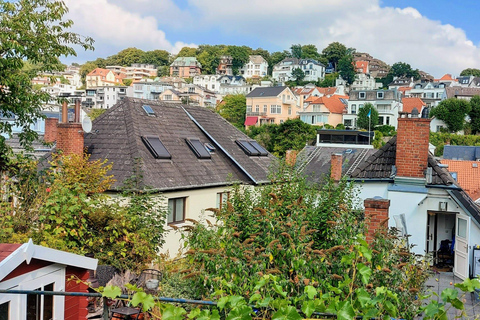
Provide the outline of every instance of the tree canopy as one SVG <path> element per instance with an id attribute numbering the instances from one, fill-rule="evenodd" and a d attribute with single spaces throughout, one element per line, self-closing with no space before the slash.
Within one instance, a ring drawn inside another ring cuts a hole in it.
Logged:
<path id="1" fill-rule="evenodd" d="M 473 134 L 476 134 L 480 132 L 480 96 L 476 95 L 470 100 L 470 103 L 471 109 L 469 113 L 470 121 L 470 126 Z"/>
<path id="2" fill-rule="evenodd" d="M 223 102 L 217 105 L 217 112 L 228 121 L 236 127 L 243 130 L 244 128 L 246 109 L 246 97 L 240 93 L 235 95 L 228 95 L 223 98 Z"/>
<path id="3" fill-rule="evenodd" d="M 461 71 L 460 76 L 471 76 L 480 77 L 480 69 L 472 68 L 468 68 Z"/>
<path id="4" fill-rule="evenodd" d="M 29 127 L 43 116 L 41 115 L 42 105 L 50 101 L 50 95 L 34 87 L 31 80 L 39 74 L 47 74 L 64 70 L 64 65 L 60 62 L 59 57 L 77 55 L 71 45 L 77 45 L 86 50 L 93 50 L 93 39 L 81 36 L 68 30 L 74 25 L 72 20 L 62 19 L 68 10 L 63 1 L 49 0 L 22 0 L 11 2 L 0 0 L 0 96 L 0 113 L 15 116 L 13 121 L 0 123 L 0 134 L 10 134 L 14 125 L 23 129 L 19 136 L 22 145 L 28 145 L 37 138 L 37 133 Z M 25 61 L 29 61 L 34 67 L 29 70 L 23 70 Z M 5 139 L 0 135 L 0 150 L 5 148 Z"/>
<path id="5" fill-rule="evenodd" d="M 375 128 L 378 124 L 379 120 L 379 114 L 375 107 L 371 104 L 370 103 L 366 103 L 363 107 L 359 109 L 357 119 L 357 126 L 362 129 L 368 130 L 370 129 L 371 130 Z M 370 112 L 370 117 L 369 115 Z"/>
<path id="6" fill-rule="evenodd" d="M 339 60 L 337 70 L 341 77 L 350 85 L 355 81 L 355 78 L 356 74 L 354 65 L 353 56 L 350 54 L 346 54 Z"/>
<path id="7" fill-rule="evenodd" d="M 449 131 L 452 132 L 458 132 L 464 128 L 465 121 L 465 117 L 470 113 L 471 109 L 470 103 L 466 100 L 454 98 L 450 98 L 440 102 L 439 105 L 435 107 L 430 111 L 429 116 L 432 117 L 434 116 L 441 120 L 445 122 Z"/>
<path id="8" fill-rule="evenodd" d="M 338 42 L 333 42 L 328 45 L 324 50 L 323 48 L 322 54 L 326 59 L 334 65 L 335 70 L 337 70 L 337 65 L 340 60 L 341 59 L 347 54 L 347 50 L 346 46 Z"/>

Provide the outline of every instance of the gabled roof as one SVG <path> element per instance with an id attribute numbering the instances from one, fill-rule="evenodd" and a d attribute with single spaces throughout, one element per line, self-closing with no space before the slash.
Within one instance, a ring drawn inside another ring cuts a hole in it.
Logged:
<path id="1" fill-rule="evenodd" d="M 374 154 L 369 157 L 351 174 L 350 178 L 354 180 L 393 180 L 395 173 L 393 167 L 395 165 L 396 155 L 396 146 L 397 138 L 396 136 L 391 139 Z M 437 185 L 449 186 L 456 185 L 454 180 L 445 168 L 440 167 L 439 164 L 432 154 L 428 154 L 428 167 L 432 167 L 432 180 L 428 185 L 432 186 Z"/>
<path id="2" fill-rule="evenodd" d="M 337 89 L 336 87 L 318 87 L 317 89 L 321 94 L 328 95 L 334 95 Z"/>
<path id="3" fill-rule="evenodd" d="M 310 103 L 313 104 L 323 104 L 331 113 L 342 114 L 345 110 L 346 106 L 338 97 L 334 96 L 329 97 L 325 96 L 321 97 L 320 97 Z"/>
<path id="4" fill-rule="evenodd" d="M 75 254 L 49 248 L 33 244 L 31 238 L 27 243 L 21 244 L 0 244 L 0 282 L 14 270 L 23 263 L 29 264 L 33 259 L 70 266 L 73 266 L 89 270 L 96 270 L 98 260 Z"/>
<path id="5" fill-rule="evenodd" d="M 258 87 L 253 90 L 247 95 L 246 96 L 247 98 L 258 97 L 276 97 L 286 89 L 289 87 L 285 86 L 278 86 L 276 87 Z"/>
<path id="6" fill-rule="evenodd" d="M 255 64 L 260 64 L 266 62 L 268 62 L 260 55 L 250 55 L 249 58 L 250 61 Z"/>
<path id="7" fill-rule="evenodd" d="M 435 79 L 435 81 L 454 81 L 456 82 L 457 80 L 453 78 L 452 78 L 451 74 L 447 74 L 443 75 L 440 79 Z"/>
<path id="8" fill-rule="evenodd" d="M 480 198 L 480 162 L 476 161 L 455 160 L 443 159 L 439 161 L 443 164 L 449 165 L 447 169 L 450 173 L 456 173 L 457 179 L 458 184 L 463 188 L 474 201 Z"/>
<path id="9" fill-rule="evenodd" d="M 368 65 L 369 64 L 368 61 L 355 61 L 355 68 L 358 69 L 362 69 L 363 74 L 364 73 L 367 73 Z"/>
<path id="10" fill-rule="evenodd" d="M 105 76 L 110 72 L 114 73 L 110 70 L 101 68 L 95 68 L 95 69 L 91 71 L 91 72 L 86 75 L 89 76 Z"/>
<path id="11" fill-rule="evenodd" d="M 267 175 L 274 158 L 270 153 L 267 157 L 249 156 L 234 141 L 239 139 L 252 140 L 219 115 L 205 108 L 166 103 L 159 101 L 125 98 L 93 121 L 93 131 L 85 136 L 85 145 L 91 153 L 91 160 L 108 159 L 113 165 L 111 173 L 117 181 L 114 185 L 114 189 L 120 188 L 125 180 L 135 174 L 136 167 L 141 173 L 140 187 L 149 187 L 159 191 L 181 190 L 217 186 L 226 186 L 236 181 L 244 183 L 256 184 L 268 181 Z M 171 160 L 161 160 L 154 157 L 142 140 L 142 136 L 157 136 L 171 156 Z M 216 148 L 209 160 L 199 160 L 186 142 L 186 138 L 197 138 L 201 144 L 209 143 Z M 150 106 L 155 115 L 150 117 L 143 108 L 144 104 Z"/>
<path id="12" fill-rule="evenodd" d="M 404 97 L 406 98 L 402 98 L 403 109 L 402 111 L 410 114 L 415 107 L 420 113 L 422 110 L 422 108 L 426 106 L 426 103 L 421 99 L 417 97 Z"/>

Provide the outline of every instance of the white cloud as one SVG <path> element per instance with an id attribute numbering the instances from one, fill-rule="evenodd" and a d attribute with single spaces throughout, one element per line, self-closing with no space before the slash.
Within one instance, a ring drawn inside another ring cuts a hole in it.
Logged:
<path id="1" fill-rule="evenodd" d="M 129 47 L 136 47 L 143 50 L 163 49 L 172 52 L 178 52 L 178 48 L 187 45 L 180 41 L 173 43 L 167 40 L 165 32 L 159 29 L 157 18 L 152 15 L 142 15 L 136 12 L 127 10 L 115 4 L 110 3 L 106 0 L 67 0 L 66 3 L 69 8 L 69 12 L 68 17 L 74 21 L 74 31 L 83 35 L 87 35 L 95 39 L 95 47 L 102 47 L 109 46 L 113 49 L 111 54 L 114 54 L 120 50 Z M 141 7 L 143 2 L 147 3 L 149 0 L 137 0 L 137 5 Z"/>
<path id="2" fill-rule="evenodd" d="M 378 0 L 304 0 L 293 3 L 289 0 L 260 1 L 256 0 L 188 0 L 188 5 L 182 9 L 172 0 L 67 0 L 71 17 L 75 22 L 75 31 L 95 38 L 97 47 L 110 48 L 112 55 L 123 48 L 135 46 L 143 50 L 160 49 L 178 52 L 184 44 L 185 39 L 171 39 L 163 30 L 175 31 L 175 36 L 190 35 L 188 42 L 215 44 L 221 42 L 226 44 L 249 45 L 256 43 L 267 49 L 273 47 L 285 49 L 296 43 L 306 44 L 313 43 L 321 50 L 331 42 L 338 41 L 379 58 L 390 64 L 400 61 L 406 62 L 435 76 L 440 76 L 446 73 L 458 74 L 463 68 L 480 66 L 480 48 L 470 41 L 462 29 L 426 18 L 416 8 L 381 8 Z M 196 41 L 195 34 L 201 40 Z"/>

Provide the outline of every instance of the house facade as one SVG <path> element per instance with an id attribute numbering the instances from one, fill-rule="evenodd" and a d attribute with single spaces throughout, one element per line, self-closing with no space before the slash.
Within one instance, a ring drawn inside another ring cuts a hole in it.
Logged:
<path id="1" fill-rule="evenodd" d="M 342 96 L 334 95 L 329 97 L 327 96 L 319 97 L 314 100 L 305 107 L 298 114 L 301 120 L 306 123 L 313 125 L 322 126 L 327 124 L 335 127 L 339 124 L 343 124 L 343 115 L 347 108 L 347 101 L 348 97 Z"/>
<path id="2" fill-rule="evenodd" d="M 408 94 L 409 97 L 415 97 L 420 98 L 426 103 L 427 107 L 434 107 L 438 105 L 441 101 L 447 98 L 446 88 L 450 86 L 452 82 L 416 82 Z"/>
<path id="3" fill-rule="evenodd" d="M 24 244 L 0 244 L 0 288 L 5 290 L 54 291 L 88 293 L 88 287 L 85 283 L 89 277 L 89 270 L 97 269 L 97 260 L 78 255 L 33 244 L 31 240 Z M 43 319 L 76 320 L 86 319 L 88 314 L 87 307 L 88 301 L 86 297 L 74 296 L 59 296 L 12 294 L 0 294 L 0 316 L 4 319 L 26 320 L 31 319 Z M 77 283 L 76 279 L 80 279 L 83 282 Z"/>
<path id="4" fill-rule="evenodd" d="M 233 68 L 232 70 L 233 63 L 233 59 L 231 56 L 225 55 L 220 57 L 218 66 L 216 70 L 216 74 L 221 75 L 225 75 L 229 76 L 233 75 Z"/>
<path id="5" fill-rule="evenodd" d="M 251 55 L 249 56 L 249 60 L 240 70 L 240 74 L 247 79 L 252 78 L 262 78 L 268 75 L 268 62 L 260 55 Z"/>
<path id="6" fill-rule="evenodd" d="M 319 80 L 324 79 L 325 75 L 325 66 L 321 63 L 313 59 L 306 59 L 288 58 L 283 60 L 277 64 L 273 67 L 272 78 L 279 83 L 283 83 L 287 81 L 296 80 L 292 75 L 293 70 L 298 68 L 302 70 L 305 76 L 303 80 L 315 82 Z"/>
<path id="7" fill-rule="evenodd" d="M 86 88 L 100 87 L 107 86 L 113 86 L 118 85 L 122 83 L 122 77 L 117 76 L 113 71 L 107 69 L 97 68 L 86 75 Z"/>
<path id="8" fill-rule="evenodd" d="M 82 106 L 91 108 L 106 109 L 111 107 L 123 99 L 127 96 L 127 86 L 102 86 L 100 87 L 92 87 L 85 90 L 85 95 L 82 101 Z"/>
<path id="9" fill-rule="evenodd" d="M 291 89 L 285 86 L 279 87 L 262 87 L 256 88 L 246 96 L 246 120 L 245 125 L 250 126 L 254 125 L 259 126 L 263 124 L 278 124 L 282 123 L 288 119 L 292 119 L 298 117 L 298 113 L 301 109 L 298 98 Z"/>
<path id="10" fill-rule="evenodd" d="M 137 98 L 151 100 L 158 100 L 161 93 L 168 89 L 173 89 L 173 86 L 169 84 L 157 81 L 142 81 L 138 82 L 134 82 L 131 86 L 127 88 L 127 96 Z"/>
<path id="11" fill-rule="evenodd" d="M 204 107 L 211 106 L 215 106 L 217 97 L 215 93 L 204 88 L 193 84 L 188 84 L 181 88 L 171 89 L 167 89 L 163 92 L 159 94 L 158 99 L 165 102 L 182 103 Z"/>
<path id="12" fill-rule="evenodd" d="M 346 114 L 344 114 L 343 121 L 345 127 L 353 128 L 357 128 L 356 122 L 357 120 L 357 115 L 359 111 L 366 103 L 370 103 L 375 107 L 379 114 L 379 125 L 391 125 L 396 127 L 397 125 L 398 112 L 402 110 L 401 92 L 394 90 L 352 90 L 349 94 L 348 106 Z"/>
<path id="13" fill-rule="evenodd" d="M 201 64 L 197 61 L 196 57 L 177 57 L 170 66 L 170 76 L 175 77 L 186 78 L 193 77 L 201 73 Z"/>

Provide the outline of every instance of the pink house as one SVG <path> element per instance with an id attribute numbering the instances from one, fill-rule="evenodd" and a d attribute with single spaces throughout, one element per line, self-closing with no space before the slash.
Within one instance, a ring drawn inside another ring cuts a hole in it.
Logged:
<path id="1" fill-rule="evenodd" d="M 88 286 L 84 283 L 89 277 L 89 270 L 96 270 L 98 260 L 33 244 L 30 239 L 28 243 L 20 244 L 0 244 L 0 290 L 27 290 L 73 292 L 87 292 Z M 0 294 L 0 319 L 41 319 L 74 320 L 87 319 L 87 298 L 75 296 L 59 296 L 12 294 Z M 83 280 L 77 284 L 77 279 Z"/>

